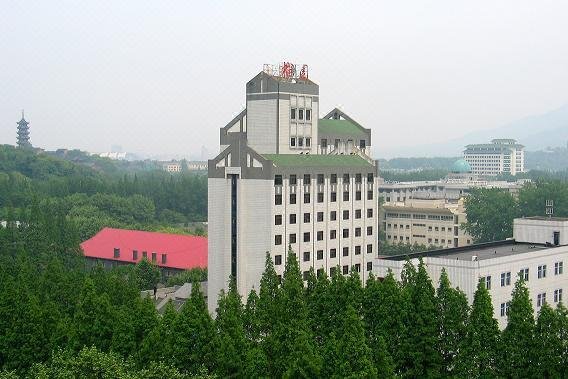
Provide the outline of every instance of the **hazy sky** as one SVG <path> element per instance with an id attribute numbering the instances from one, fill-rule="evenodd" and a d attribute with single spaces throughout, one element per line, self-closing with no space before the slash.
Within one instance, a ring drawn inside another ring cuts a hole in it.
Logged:
<path id="1" fill-rule="evenodd" d="M 568 1 L 479 0 L 361 1 L 144 1 L 140 0 L 104 1 L 49 1 L 1 0 L 0 21 L 0 143 L 15 144 L 15 129 L 22 107 L 31 126 L 32 144 L 46 148 L 73 147 L 91 151 L 108 151 L 114 143 L 127 151 L 155 154 L 199 154 L 202 144 L 217 152 L 219 129 L 245 106 L 245 82 L 261 70 L 263 64 L 287 60 L 310 65 L 310 78 L 320 85 L 320 110 L 323 114 L 337 105 L 373 132 L 373 143 L 380 157 L 380 149 L 396 144 L 410 146 L 460 136 L 473 130 L 496 127 L 530 114 L 545 112 L 568 102 Z"/>

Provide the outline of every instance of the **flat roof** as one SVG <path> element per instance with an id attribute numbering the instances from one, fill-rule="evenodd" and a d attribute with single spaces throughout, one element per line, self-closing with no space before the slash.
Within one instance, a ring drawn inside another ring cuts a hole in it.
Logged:
<path id="1" fill-rule="evenodd" d="M 558 247 L 542 244 L 516 242 L 514 239 L 509 240 L 499 241 L 477 244 L 455 248 L 441 249 L 402 255 L 380 257 L 380 259 L 391 260 L 402 260 L 427 257 L 432 257 L 465 261 L 471 261 L 473 256 L 477 256 L 477 261 L 526 253 L 533 251 L 539 251 L 554 247 Z"/>
<path id="2" fill-rule="evenodd" d="M 280 167 L 354 167 L 375 168 L 372 164 L 358 155 L 328 155 L 306 154 L 262 154 L 263 157 L 273 162 L 275 166 Z"/>
<path id="3" fill-rule="evenodd" d="M 526 219 L 524 220 L 529 220 L 548 221 L 558 221 L 563 222 L 568 221 L 568 217 L 556 217 L 538 216 L 529 216 L 531 217 L 526 217 L 520 218 L 521 220 Z"/>

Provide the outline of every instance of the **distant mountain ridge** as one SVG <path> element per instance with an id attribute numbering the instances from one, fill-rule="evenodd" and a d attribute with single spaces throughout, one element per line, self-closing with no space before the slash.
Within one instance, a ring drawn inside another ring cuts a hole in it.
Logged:
<path id="1" fill-rule="evenodd" d="M 497 128 L 472 132 L 467 134 L 462 137 L 438 143 L 402 148 L 393 147 L 379 152 L 378 156 L 404 157 L 415 156 L 457 156 L 461 155 L 465 146 L 469 144 L 480 143 L 485 143 L 495 138 L 514 138 L 524 145 L 528 151 L 544 150 L 549 147 L 568 146 L 568 103 L 559 108 L 543 114 L 529 116 Z"/>

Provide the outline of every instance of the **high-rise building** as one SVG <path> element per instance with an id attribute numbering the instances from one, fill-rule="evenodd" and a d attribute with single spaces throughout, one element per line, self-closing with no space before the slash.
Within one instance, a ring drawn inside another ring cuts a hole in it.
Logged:
<path id="1" fill-rule="evenodd" d="M 209 244 L 208 275 L 209 309 L 214 312 L 219 291 L 228 288 L 229 276 L 235 277 L 239 292 L 245 297 L 252 288 L 258 290 L 267 252 L 273 261 L 278 275 L 283 275 L 289 246 L 296 255 L 302 272 L 306 277 L 312 267 L 318 275 L 338 269 L 344 274 L 356 269 L 365 281 L 377 255 L 378 212 L 376 195 L 378 180 L 377 163 L 368 156 L 371 144 L 371 133 L 337 108 L 319 120 L 319 86 L 307 77 L 307 66 L 296 72 L 294 65 L 283 64 L 276 68 L 268 66 L 246 84 L 246 109 L 241 112 L 220 131 L 221 153 L 208 163 L 208 200 Z"/>
<path id="2" fill-rule="evenodd" d="M 518 143 L 513 139 L 493 139 L 490 144 L 477 144 L 467 145 L 464 151 L 464 158 L 469 164 L 471 168 L 471 172 L 475 174 L 494 176 L 492 175 L 508 174 L 513 175 L 524 172 L 524 146 Z"/>
<path id="3" fill-rule="evenodd" d="M 22 116 L 21 120 L 17 123 L 17 143 L 18 147 L 23 148 L 31 148 L 32 146 L 30 141 L 29 132 L 29 122 L 26 121 L 24 117 L 24 113 L 22 110 Z"/>

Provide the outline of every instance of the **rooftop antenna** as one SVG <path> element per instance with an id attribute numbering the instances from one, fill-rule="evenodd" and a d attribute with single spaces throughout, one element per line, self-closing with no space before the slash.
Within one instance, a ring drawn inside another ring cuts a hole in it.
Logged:
<path id="1" fill-rule="evenodd" d="M 552 218 L 554 210 L 554 204 L 553 200 L 548 199 L 545 203 L 546 208 L 545 209 L 546 215 L 550 216 L 548 217 L 551 218 Z"/>

